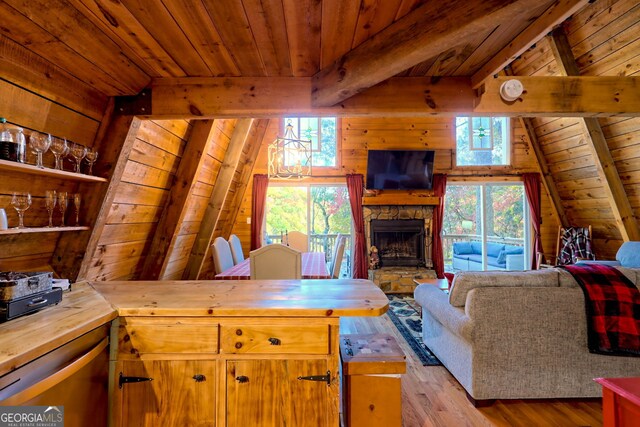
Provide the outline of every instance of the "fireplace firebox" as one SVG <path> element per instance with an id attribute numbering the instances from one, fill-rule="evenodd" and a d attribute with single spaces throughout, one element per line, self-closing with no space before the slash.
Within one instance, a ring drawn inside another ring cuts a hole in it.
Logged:
<path id="1" fill-rule="evenodd" d="M 370 223 L 371 231 L 371 244 L 377 248 L 381 266 L 425 266 L 425 257 L 424 253 L 425 243 L 425 229 L 424 220 L 406 220 L 402 219 L 386 220 L 373 219 Z"/>

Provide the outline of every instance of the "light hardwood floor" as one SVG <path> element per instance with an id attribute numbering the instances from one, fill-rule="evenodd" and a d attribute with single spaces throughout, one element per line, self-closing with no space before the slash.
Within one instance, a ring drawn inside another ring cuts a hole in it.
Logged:
<path id="1" fill-rule="evenodd" d="M 423 366 L 386 314 L 379 317 L 346 317 L 341 319 L 341 333 L 372 333 L 381 332 L 394 334 L 397 340 L 407 357 L 407 372 L 402 378 L 403 427 L 445 427 L 508 426 L 537 427 L 602 426 L 602 407 L 599 399 L 532 400 L 498 400 L 492 406 L 475 409 L 467 399 L 464 390 L 450 373 L 442 366 Z"/>

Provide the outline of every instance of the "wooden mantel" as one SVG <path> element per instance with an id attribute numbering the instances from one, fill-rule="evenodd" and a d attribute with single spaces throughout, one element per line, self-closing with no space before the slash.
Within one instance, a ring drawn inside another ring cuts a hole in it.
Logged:
<path id="1" fill-rule="evenodd" d="M 404 191 L 400 190 L 396 191 L 390 190 L 385 191 L 380 191 L 370 195 L 365 195 L 362 200 L 363 206 L 396 205 L 439 205 L 439 198 L 434 196 L 433 197 L 433 192 L 415 191 Z"/>

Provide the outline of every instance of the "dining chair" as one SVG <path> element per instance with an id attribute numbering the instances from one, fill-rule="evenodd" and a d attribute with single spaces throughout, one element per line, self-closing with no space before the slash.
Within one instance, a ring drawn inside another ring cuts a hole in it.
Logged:
<path id="1" fill-rule="evenodd" d="M 245 259 L 242 248 L 241 240 L 235 234 L 231 234 L 228 240 L 233 260 L 234 266 L 241 262 Z"/>
<path id="2" fill-rule="evenodd" d="M 304 233 L 297 231 L 289 231 L 287 234 L 287 244 L 288 246 L 301 252 L 308 252 L 308 235 Z"/>
<path id="3" fill-rule="evenodd" d="M 212 244 L 211 248 L 216 274 L 218 274 L 234 266 L 233 258 L 229 244 L 229 242 L 222 237 L 217 237 Z"/>
<path id="4" fill-rule="evenodd" d="M 281 244 L 270 244 L 250 252 L 250 273 L 251 279 L 302 279 L 301 256 L 301 252 Z"/>
<path id="5" fill-rule="evenodd" d="M 331 272 L 332 279 L 338 279 L 340 276 L 340 271 L 343 258 L 346 241 L 346 237 L 341 235 L 335 254 L 335 258 Z"/>

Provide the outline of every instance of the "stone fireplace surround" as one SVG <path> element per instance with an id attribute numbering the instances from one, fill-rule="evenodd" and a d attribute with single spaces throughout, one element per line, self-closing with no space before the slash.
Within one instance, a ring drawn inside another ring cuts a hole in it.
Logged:
<path id="1" fill-rule="evenodd" d="M 432 224 L 433 206 L 421 205 L 374 205 L 372 206 L 363 206 L 364 222 L 367 252 L 368 254 L 371 246 L 371 228 L 370 223 L 372 219 L 388 220 L 409 219 L 420 219 L 424 221 L 425 232 L 424 247 L 425 267 L 398 266 L 386 267 L 368 271 L 369 279 L 381 288 L 385 293 L 412 293 L 415 288 L 414 279 L 435 278 L 432 259 Z"/>

